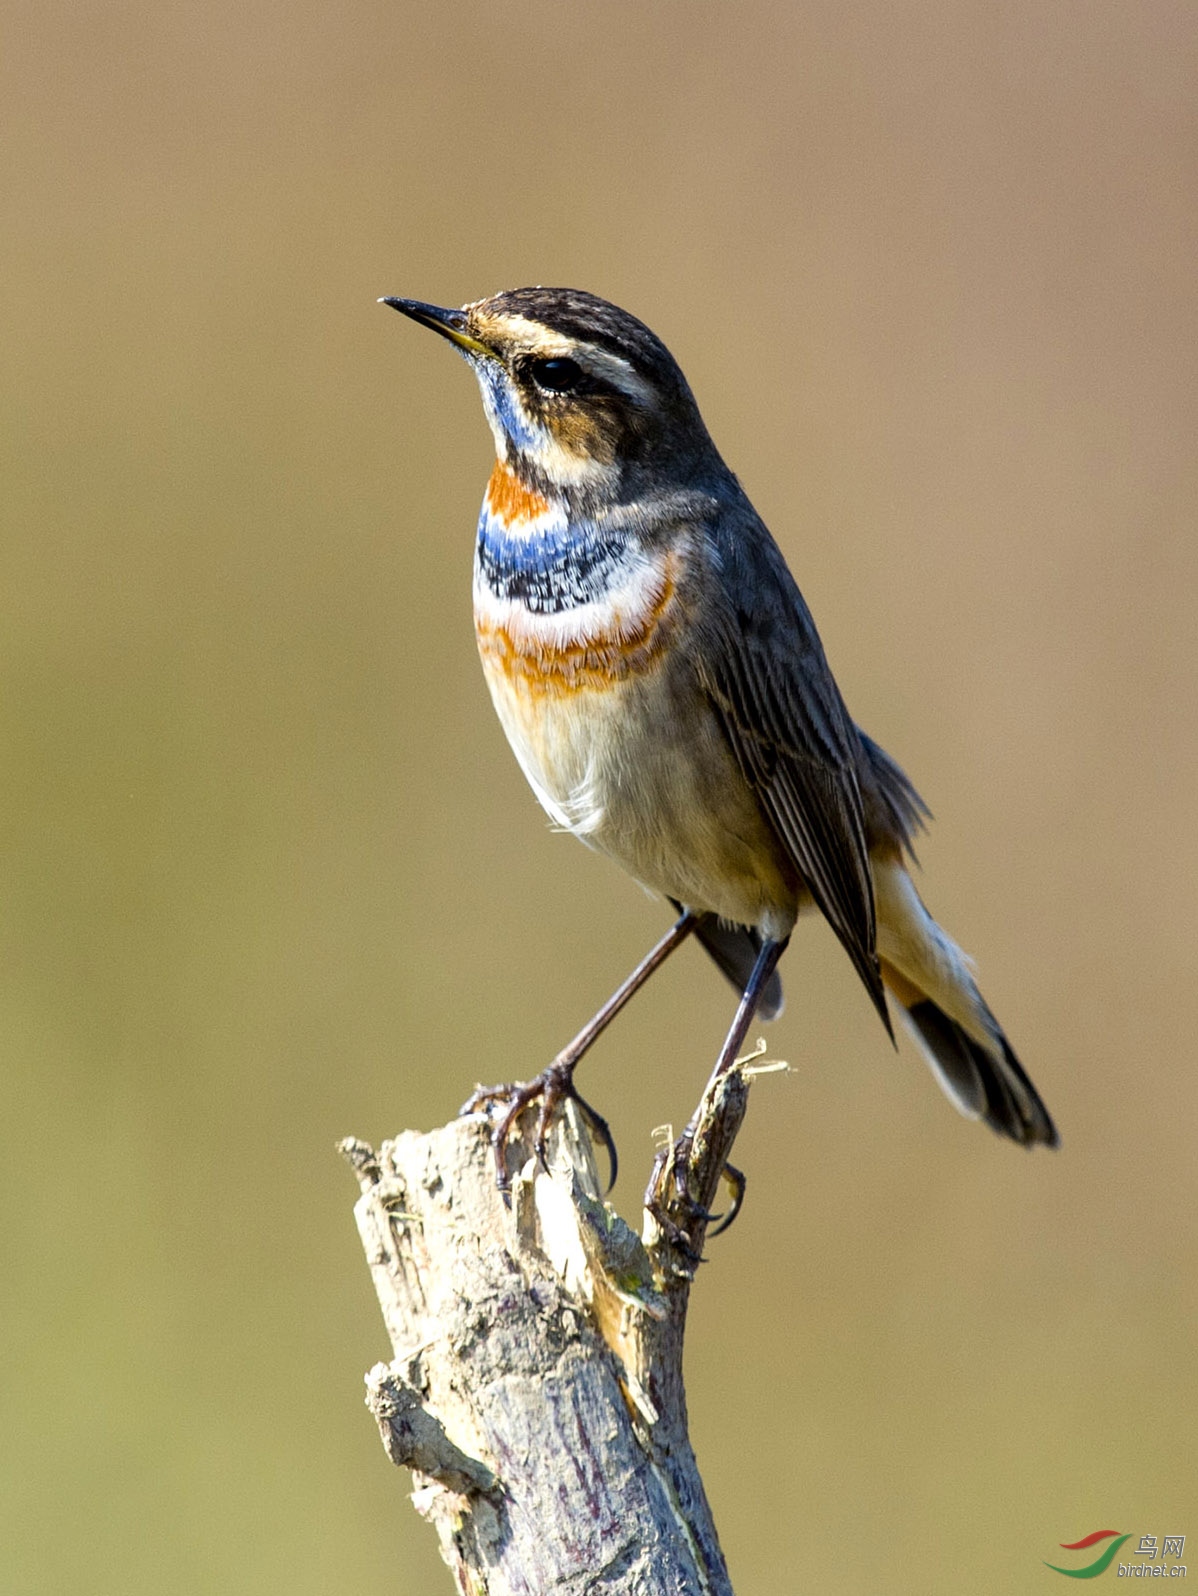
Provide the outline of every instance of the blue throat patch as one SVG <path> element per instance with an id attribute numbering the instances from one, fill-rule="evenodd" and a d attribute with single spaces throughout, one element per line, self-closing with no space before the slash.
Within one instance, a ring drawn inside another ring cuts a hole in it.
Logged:
<path id="1" fill-rule="evenodd" d="M 556 613 L 602 599 L 627 561 L 631 547 L 627 532 L 602 532 L 590 521 L 573 522 L 568 526 L 551 526 L 515 537 L 484 505 L 479 520 L 475 565 L 490 591 L 498 598 L 518 600 L 535 613 Z"/>
<path id="2" fill-rule="evenodd" d="M 468 358 L 480 383 L 484 405 L 491 420 L 518 451 L 532 451 L 540 441 L 538 435 L 528 424 L 513 394 L 507 377 L 492 360 Z"/>

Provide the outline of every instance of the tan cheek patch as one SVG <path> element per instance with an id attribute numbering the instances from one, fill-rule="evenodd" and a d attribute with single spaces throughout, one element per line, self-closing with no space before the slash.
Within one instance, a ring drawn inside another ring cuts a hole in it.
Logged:
<path id="1" fill-rule="evenodd" d="M 565 407 L 555 412 L 547 407 L 542 423 L 558 445 L 569 454 L 609 466 L 615 462 L 617 451 L 617 428 L 612 417 L 579 407 Z"/>

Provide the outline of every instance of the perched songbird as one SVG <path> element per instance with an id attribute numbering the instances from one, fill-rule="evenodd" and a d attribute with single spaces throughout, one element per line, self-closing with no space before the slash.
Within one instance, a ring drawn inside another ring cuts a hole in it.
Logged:
<path id="1" fill-rule="evenodd" d="M 588 1046 L 673 948 L 693 931 L 743 996 L 715 1069 L 729 1068 L 757 1011 L 771 1019 L 782 1006 L 776 966 L 800 913 L 817 907 L 833 927 L 890 1035 L 889 995 L 953 1105 L 1024 1146 L 1058 1142 L 1052 1119 L 976 986 L 968 959 L 928 913 L 907 870 L 912 836 L 928 812 L 904 772 L 849 718 L 811 616 L 777 545 L 713 445 L 683 373 L 663 343 L 635 317 L 584 291 L 530 286 L 450 310 L 398 297 L 383 301 L 450 340 L 474 369 L 498 452 L 477 528 L 473 606 L 479 650 L 495 708 L 529 783 L 552 820 L 613 859 L 678 910 L 680 919 L 601 1011 L 534 1082 L 504 1091 L 507 1110 L 494 1136 L 501 1184 L 506 1190 L 505 1142 L 519 1112 L 540 1098 L 539 1147 L 554 1103 L 573 1092 L 573 1069 Z M 583 1104 L 614 1156 L 605 1124 Z"/>

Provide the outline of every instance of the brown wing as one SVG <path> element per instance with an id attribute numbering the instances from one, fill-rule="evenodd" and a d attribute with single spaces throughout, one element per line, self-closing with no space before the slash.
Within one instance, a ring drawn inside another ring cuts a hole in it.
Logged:
<path id="1" fill-rule="evenodd" d="M 858 737 L 828 666 L 810 613 L 769 533 L 757 522 L 736 546 L 720 549 L 725 579 L 720 585 L 719 621 L 709 629 L 698 663 L 699 674 L 742 770 L 781 844 L 851 959 L 888 1031 L 893 1036 L 877 958 L 874 897 L 857 768 L 861 753 Z M 751 602 L 735 602 L 735 594 L 751 595 Z"/>

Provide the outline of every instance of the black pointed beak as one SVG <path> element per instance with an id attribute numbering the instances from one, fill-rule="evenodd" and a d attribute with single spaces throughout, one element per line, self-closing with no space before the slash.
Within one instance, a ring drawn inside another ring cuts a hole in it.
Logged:
<path id="1" fill-rule="evenodd" d="M 383 297 L 379 302 L 387 305 L 421 324 L 437 332 L 463 351 L 473 355 L 494 356 L 494 351 L 467 332 L 467 315 L 460 309 L 444 308 L 414 300 L 396 297 Z"/>

